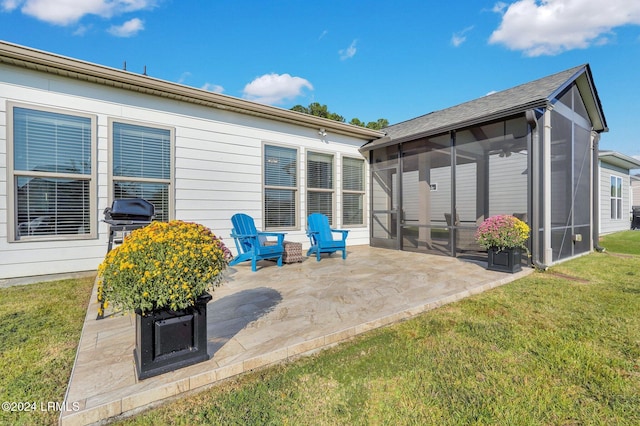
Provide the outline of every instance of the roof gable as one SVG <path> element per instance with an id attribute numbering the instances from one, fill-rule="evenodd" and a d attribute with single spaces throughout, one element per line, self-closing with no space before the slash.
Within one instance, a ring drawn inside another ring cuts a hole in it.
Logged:
<path id="1" fill-rule="evenodd" d="M 524 84 L 448 108 L 430 113 L 386 128 L 388 138 L 384 144 L 396 143 L 420 137 L 428 136 L 501 118 L 536 108 L 545 107 L 560 93 L 575 81 L 581 93 L 596 131 L 602 131 L 607 130 L 599 99 L 592 80 L 589 65 L 582 65 Z M 374 141 L 370 145 L 379 145 Z"/>

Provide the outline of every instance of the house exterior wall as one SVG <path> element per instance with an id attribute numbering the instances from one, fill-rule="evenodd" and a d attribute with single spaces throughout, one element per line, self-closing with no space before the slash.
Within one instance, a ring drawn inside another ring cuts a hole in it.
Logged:
<path id="1" fill-rule="evenodd" d="M 603 161 L 600 161 L 599 173 L 600 189 L 600 234 L 606 234 L 630 229 L 631 208 L 630 191 L 630 182 L 629 171 Z M 622 214 L 620 219 L 611 219 L 611 176 L 619 177 L 622 181 Z"/>
<path id="2" fill-rule="evenodd" d="M 298 223 L 296 228 L 284 230 L 287 240 L 309 244 L 304 231 L 306 225 L 305 160 L 307 151 L 331 152 L 334 156 L 336 227 L 341 227 L 341 162 L 345 156 L 363 158 L 358 149 L 365 141 L 355 137 L 330 133 L 321 139 L 317 129 L 148 95 L 0 64 L 0 279 L 94 270 L 102 260 L 106 252 L 108 227 L 102 220 L 104 209 L 112 204 L 109 155 L 110 120 L 121 120 L 151 127 L 159 126 L 174 129 L 174 156 L 173 179 L 170 191 L 174 196 L 169 218 L 198 222 L 212 229 L 215 234 L 222 237 L 229 248 L 235 251 L 233 240 L 229 237 L 231 229 L 230 217 L 235 213 L 243 212 L 253 216 L 259 229 L 263 229 L 263 145 L 269 143 L 298 149 Z M 10 159 L 8 155 L 8 109 L 13 105 L 51 109 L 70 114 L 82 113 L 95 116 L 97 153 L 93 161 L 98 176 L 92 183 L 97 207 L 91 211 L 91 218 L 97 231 L 97 235 L 85 239 L 11 240 L 9 230 L 15 212 L 8 195 L 13 182 L 8 182 Z M 346 228 L 350 230 L 348 245 L 369 244 L 368 212 L 368 180 L 365 179 L 364 225 Z"/>
<path id="3" fill-rule="evenodd" d="M 631 205 L 632 207 L 637 206 L 635 207 L 640 207 L 640 177 L 638 176 L 631 176 L 631 184 L 630 182 L 631 188 L 631 195 L 630 197 L 631 201 Z"/>

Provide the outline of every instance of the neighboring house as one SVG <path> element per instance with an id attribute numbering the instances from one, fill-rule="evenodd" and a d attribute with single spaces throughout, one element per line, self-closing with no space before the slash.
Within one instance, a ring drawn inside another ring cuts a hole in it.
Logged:
<path id="1" fill-rule="evenodd" d="M 0 279 L 95 270 L 106 253 L 108 226 L 102 222 L 104 209 L 117 198 L 142 197 L 155 203 L 157 220 L 179 219 L 199 222 L 211 228 L 233 250 L 230 217 L 239 211 L 253 216 L 260 229 L 287 232 L 287 240 L 305 242 L 306 216 L 313 212 L 327 213 L 333 226 L 350 229 L 349 244 L 369 244 L 367 163 L 358 150 L 365 143 L 383 136 L 381 132 L 281 109 L 6 43 L 0 41 Z"/>
<path id="2" fill-rule="evenodd" d="M 598 201 L 597 148 L 601 132 L 607 131 L 607 125 L 589 65 L 582 65 L 547 77 L 446 109 L 430 113 L 386 128 L 387 137 L 365 144 L 360 151 L 369 156 L 371 171 L 371 245 L 381 247 L 454 256 L 467 255 L 474 250 L 474 234 L 479 223 L 491 215 L 513 214 L 527 221 L 533 231 L 530 243 L 531 260 L 541 267 L 591 251 L 598 239 Z"/>
<path id="3" fill-rule="evenodd" d="M 630 229 L 631 213 L 633 203 L 632 199 L 630 170 L 636 169 L 640 168 L 640 161 L 626 155 L 612 151 L 599 151 L 600 201 L 600 233 L 605 234 Z"/>
<path id="4" fill-rule="evenodd" d="M 631 194 L 630 193 L 631 206 L 640 208 L 640 174 L 630 176 Z"/>

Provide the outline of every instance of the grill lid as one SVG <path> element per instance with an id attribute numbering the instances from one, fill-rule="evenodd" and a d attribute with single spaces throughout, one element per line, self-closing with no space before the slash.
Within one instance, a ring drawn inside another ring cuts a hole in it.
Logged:
<path id="1" fill-rule="evenodd" d="M 127 198 L 114 200 L 111 207 L 107 207 L 104 211 L 105 221 L 111 223 L 122 221 L 128 221 L 151 222 L 155 213 L 154 205 L 146 200 L 139 198 Z"/>

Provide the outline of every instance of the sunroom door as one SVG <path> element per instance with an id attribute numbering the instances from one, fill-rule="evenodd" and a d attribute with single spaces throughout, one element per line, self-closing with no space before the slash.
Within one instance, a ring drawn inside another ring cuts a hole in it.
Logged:
<path id="1" fill-rule="evenodd" d="M 376 150 L 372 153 L 371 180 L 371 246 L 395 249 L 399 248 L 397 238 L 399 230 L 398 211 L 399 183 L 397 147 L 388 147 Z"/>

